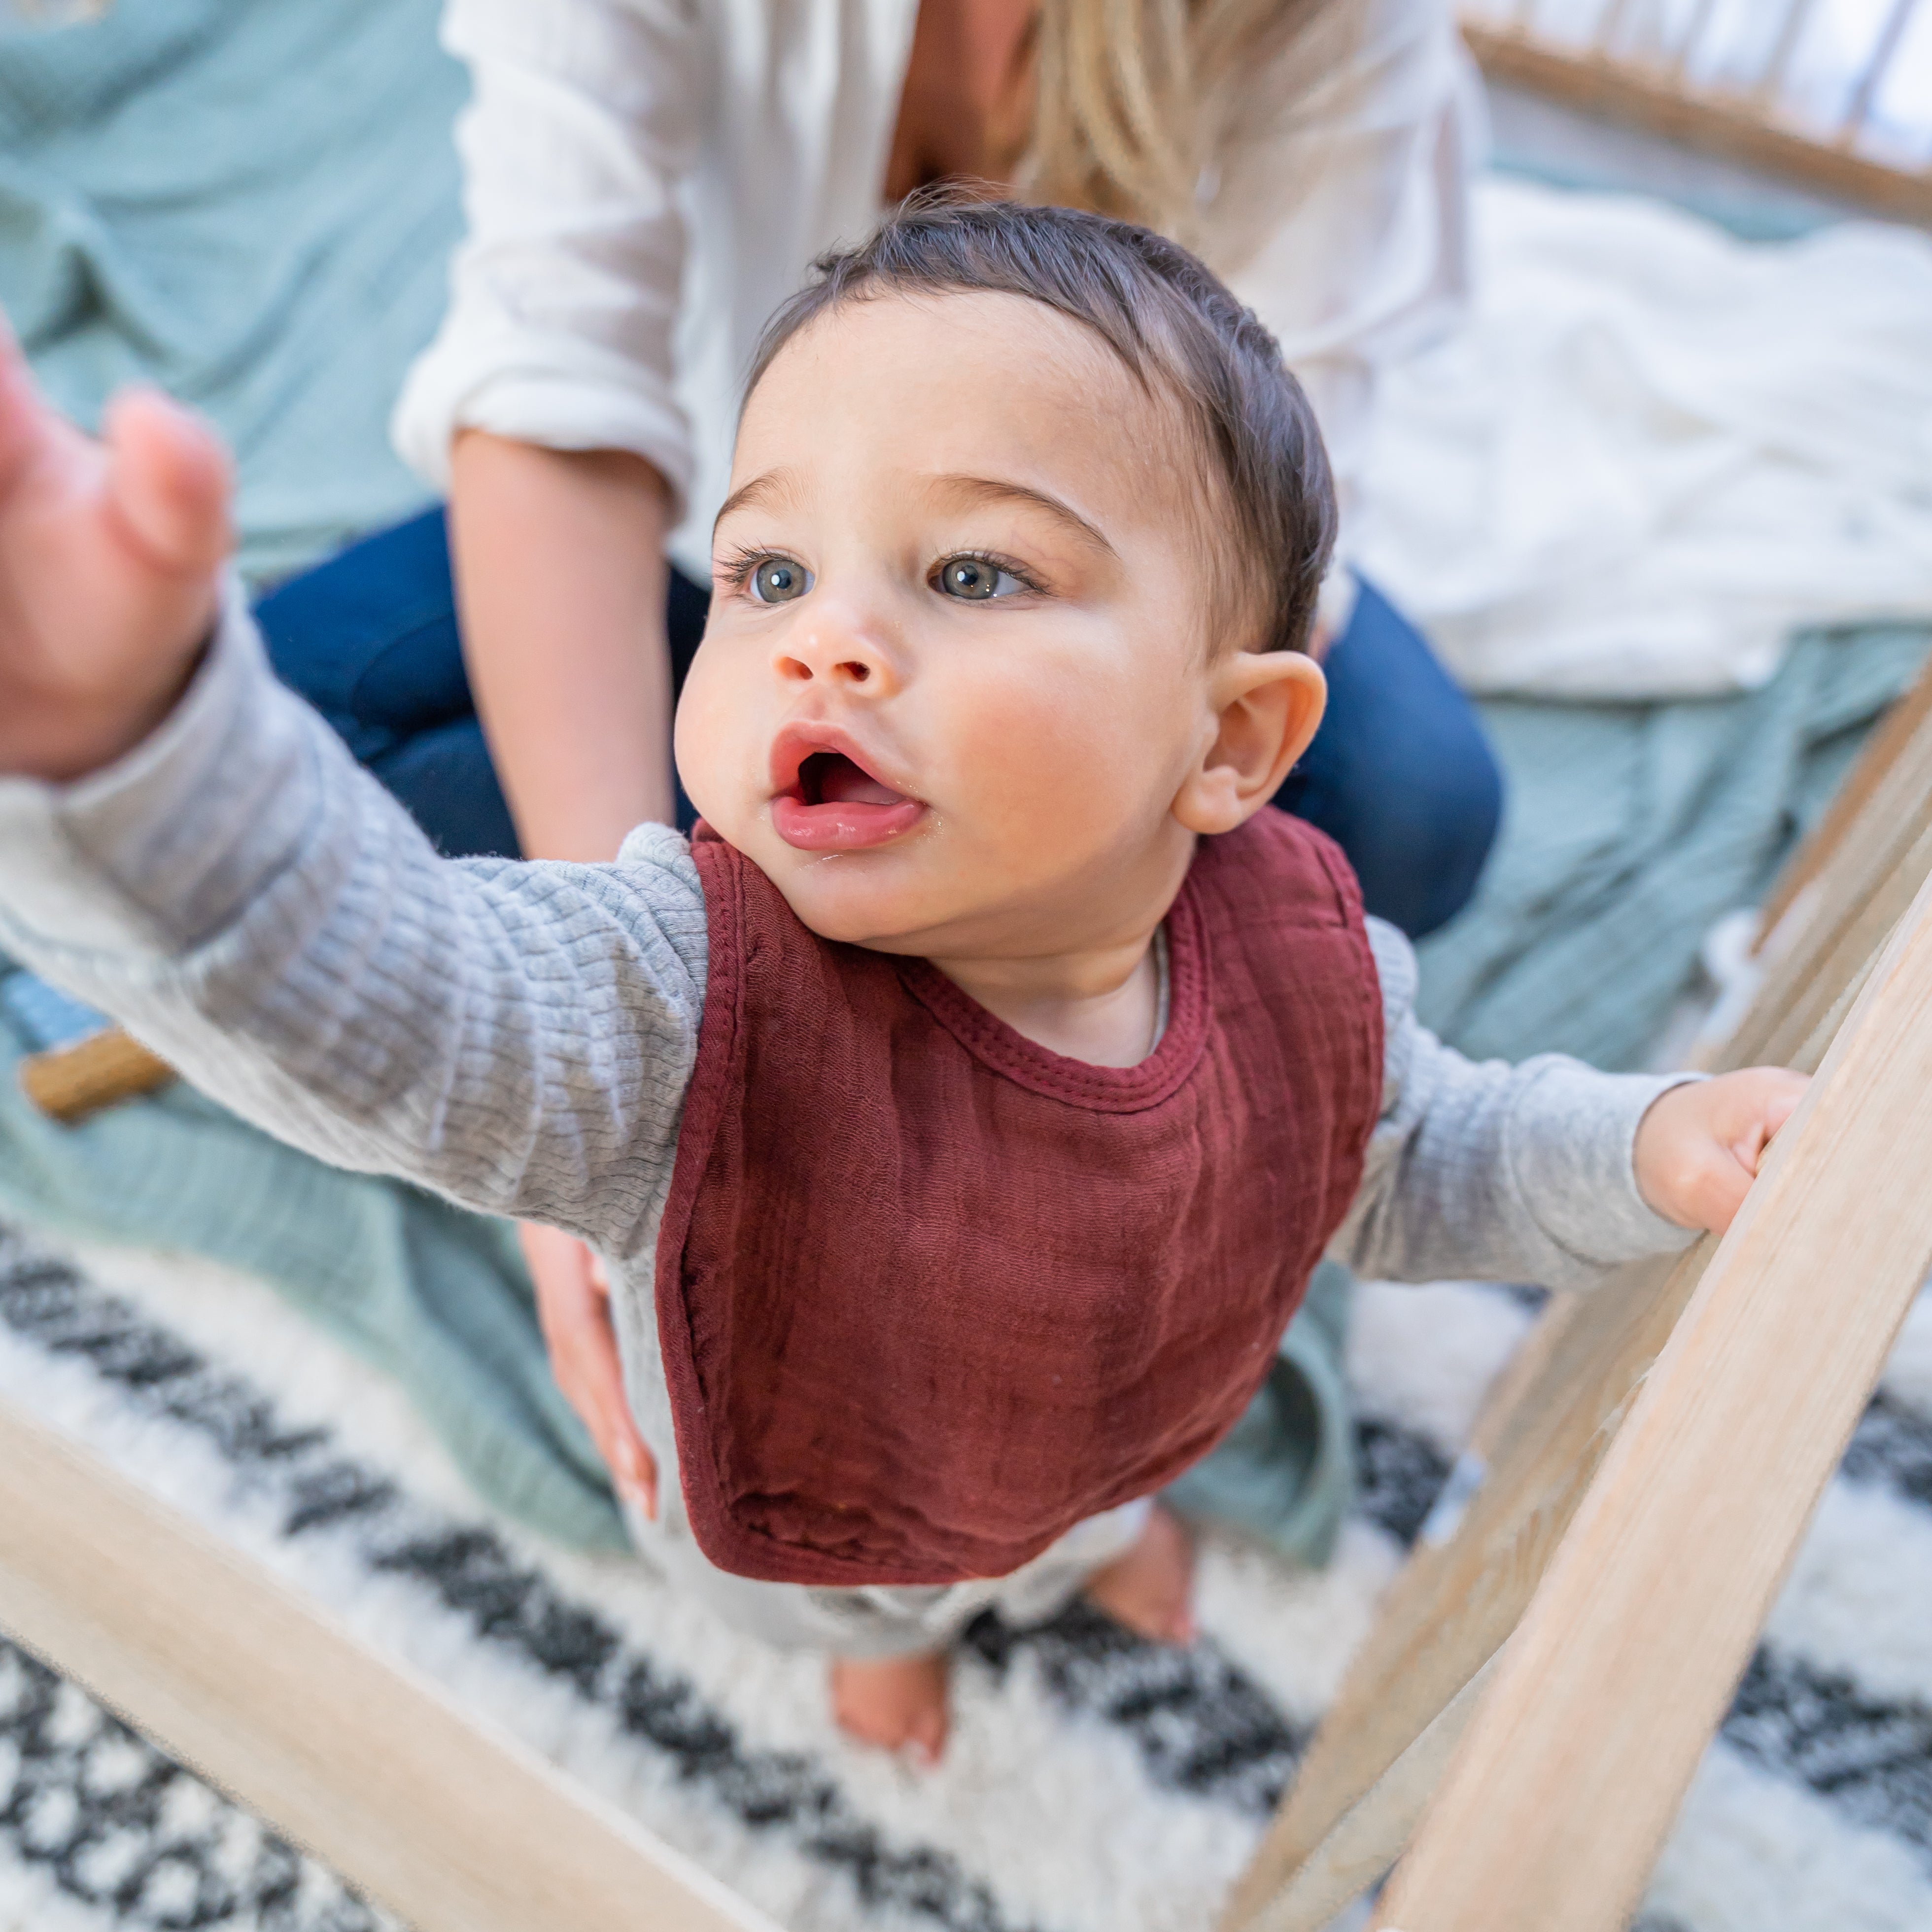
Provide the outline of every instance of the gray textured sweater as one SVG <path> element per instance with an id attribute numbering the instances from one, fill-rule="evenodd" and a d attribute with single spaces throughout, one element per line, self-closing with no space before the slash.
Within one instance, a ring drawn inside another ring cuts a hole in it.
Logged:
<path id="1" fill-rule="evenodd" d="M 935 1592 L 800 1592 L 710 1571 L 681 1521 L 669 1407 L 656 1347 L 652 1264 L 705 996 L 707 927 L 696 869 L 684 838 L 664 826 L 641 826 L 607 866 L 444 860 L 313 712 L 273 681 L 248 617 L 231 602 L 211 650 L 173 715 L 117 766 L 70 786 L 0 779 L 0 948 L 129 1025 L 200 1088 L 274 1134 L 338 1166 L 408 1177 L 482 1211 L 550 1221 L 589 1240 L 608 1258 L 632 1408 L 664 1471 L 664 1520 L 634 1527 L 641 1544 L 741 1624 L 776 1639 L 854 1650 L 924 1648 L 987 1601 L 1069 1588 L 1132 1532 L 1127 1513 L 1093 1520 L 1013 1580 Z M 1578 1288 L 1622 1260 L 1684 1246 L 1691 1237 L 1652 1213 L 1637 1193 L 1630 1152 L 1641 1114 L 1669 1079 L 1602 1075 L 1563 1057 L 1472 1065 L 1417 1024 L 1414 956 L 1398 932 L 1370 922 L 1386 1014 L 1386 1088 L 1363 1183 L 1333 1250 L 1364 1274 L 1399 1279 L 1482 1277 Z"/>
<path id="2" fill-rule="evenodd" d="M 272 679 L 248 620 L 232 604 L 186 695 L 164 725 L 116 766 L 70 786 L 0 779 L 0 946 L 71 992 L 119 1017 L 203 1090 L 272 1132 L 340 1166 L 410 1177 L 478 1210 L 552 1222 L 588 1238 L 645 1293 L 704 999 L 706 922 L 686 842 L 665 827 L 640 826 L 610 865 L 443 860 L 316 716 Z M 1688 1242 L 1639 1197 L 1630 1160 L 1636 1124 L 1670 1078 L 1604 1075 L 1561 1056 L 1474 1065 L 1436 1041 L 1414 1018 L 1414 956 L 1398 932 L 1370 922 L 1387 1020 L 1386 1090 L 1363 1186 L 1334 1250 L 1362 1274 L 1391 1279 L 1491 1278 L 1579 1288 L 1615 1263 Z"/>

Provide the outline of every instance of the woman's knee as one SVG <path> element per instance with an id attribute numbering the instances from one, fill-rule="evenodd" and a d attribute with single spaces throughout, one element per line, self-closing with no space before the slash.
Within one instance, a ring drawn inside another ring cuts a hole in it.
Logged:
<path id="1" fill-rule="evenodd" d="M 403 805 L 446 856 L 520 856 L 518 836 L 479 723 L 472 716 L 427 730 L 368 762 L 370 773 Z"/>
<path id="2" fill-rule="evenodd" d="M 407 742 L 419 732 L 470 715 L 473 710 L 462 657 L 442 511 L 439 508 L 358 542 L 328 560 L 277 586 L 256 604 L 255 613 L 272 668 L 279 678 L 314 705 L 366 764 Z"/>
<path id="3" fill-rule="evenodd" d="M 1499 828 L 1503 795 L 1501 772 L 1480 734 L 1460 746 L 1438 748 L 1442 754 L 1408 770 L 1402 783 L 1390 786 L 1383 806 L 1364 824 L 1355 860 L 1368 910 L 1418 940 L 1448 922 L 1472 897 Z"/>
<path id="4" fill-rule="evenodd" d="M 1363 584 L 1350 626 L 1329 655 L 1330 708 L 1315 743 L 1278 801 L 1334 836 L 1356 869 L 1368 910 L 1418 938 L 1446 922 L 1471 897 L 1501 822 L 1502 777 L 1471 704 L 1438 664 L 1420 634 L 1370 584 Z"/>

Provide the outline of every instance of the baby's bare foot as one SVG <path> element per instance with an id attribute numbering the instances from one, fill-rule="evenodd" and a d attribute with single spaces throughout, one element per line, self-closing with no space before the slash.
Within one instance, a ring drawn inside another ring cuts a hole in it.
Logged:
<path id="1" fill-rule="evenodd" d="M 1192 1605 L 1195 1559 L 1194 1541 L 1187 1529 L 1172 1512 L 1157 1503 L 1136 1544 L 1114 1562 L 1096 1574 L 1087 1584 L 1085 1595 L 1096 1606 L 1134 1633 L 1152 1641 L 1184 1646 L 1192 1643 L 1198 1633 Z"/>
<path id="2" fill-rule="evenodd" d="M 862 1743 L 894 1751 L 908 1747 L 929 1767 L 938 1762 L 947 1736 L 949 1659 L 944 1652 L 924 1654 L 871 1660 L 834 1659 L 830 1679 L 835 1718 L 843 1731 Z"/>

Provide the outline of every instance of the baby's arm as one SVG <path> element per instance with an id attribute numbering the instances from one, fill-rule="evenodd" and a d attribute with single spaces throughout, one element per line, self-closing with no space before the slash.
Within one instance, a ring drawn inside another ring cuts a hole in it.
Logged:
<path id="1" fill-rule="evenodd" d="M 315 716 L 269 677 L 246 616 L 229 599 L 207 644 L 223 492 L 203 433 L 154 400 L 101 452 L 47 414 L 11 358 L 0 358 L 0 947 L 124 1020 L 202 1088 L 272 1132 L 341 1165 L 408 1175 L 479 1208 L 554 1220 L 616 1252 L 628 1247 L 670 1161 L 701 1005 L 704 917 L 694 868 L 681 841 L 662 829 L 640 834 L 611 867 L 445 862 Z"/>
<path id="2" fill-rule="evenodd" d="M 1609 1267 L 1688 1245 L 1698 1228 L 1726 1225 L 1766 1141 L 1797 1103 L 1802 1078 L 1770 1069 L 1689 1088 L 1688 1076 L 1609 1076 L 1562 1055 L 1544 1055 L 1520 1064 L 1472 1063 L 1436 1040 L 1414 1017 L 1416 964 L 1408 943 L 1393 928 L 1372 920 L 1369 929 L 1382 984 L 1387 1037 L 1384 1111 L 1370 1148 L 1363 1183 L 1332 1251 L 1366 1276 L 1390 1280 L 1491 1279 L 1573 1288 L 1589 1286 Z"/>

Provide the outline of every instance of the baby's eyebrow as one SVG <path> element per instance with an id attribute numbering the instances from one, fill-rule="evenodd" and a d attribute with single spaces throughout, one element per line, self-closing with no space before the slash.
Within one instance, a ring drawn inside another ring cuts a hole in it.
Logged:
<path id="1" fill-rule="evenodd" d="M 970 501 L 1018 503 L 1041 509 L 1066 526 L 1082 542 L 1102 556 L 1114 557 L 1118 554 L 1101 530 L 1066 502 L 1048 493 L 1010 479 L 948 474 L 934 478 L 934 488 L 945 494 Z"/>
<path id="2" fill-rule="evenodd" d="M 782 466 L 760 474 L 730 494 L 720 508 L 714 520 L 714 531 L 727 518 L 738 510 L 751 507 L 783 508 L 796 499 L 800 478 L 795 469 Z"/>

